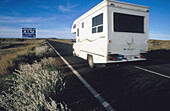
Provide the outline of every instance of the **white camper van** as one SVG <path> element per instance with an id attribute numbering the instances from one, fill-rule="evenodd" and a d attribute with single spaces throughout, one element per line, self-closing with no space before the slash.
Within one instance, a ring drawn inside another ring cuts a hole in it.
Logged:
<path id="1" fill-rule="evenodd" d="M 133 61 L 137 61 L 146 60 L 146 54 L 148 49 L 149 19 L 149 7 L 126 3 L 113 0 L 104 0 L 99 4 L 77 19 L 73 22 L 71 33 L 76 34 L 76 43 L 73 44 L 73 54 L 86 60 L 88 60 L 89 65 L 92 69 L 94 66 L 94 64 L 100 64 L 115 63 Z"/>

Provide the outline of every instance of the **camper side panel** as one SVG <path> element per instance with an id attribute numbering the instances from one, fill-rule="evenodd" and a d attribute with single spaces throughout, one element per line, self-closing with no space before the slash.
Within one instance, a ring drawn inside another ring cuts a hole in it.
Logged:
<path id="1" fill-rule="evenodd" d="M 79 57 L 86 59 L 88 55 L 92 55 L 93 57 L 94 63 L 106 63 L 107 59 L 107 40 L 107 8 L 104 4 L 98 8 L 90 13 L 84 18 L 78 21 L 77 23 L 77 27 L 79 30 L 79 34 L 77 37 L 77 42 L 79 49 Z"/>

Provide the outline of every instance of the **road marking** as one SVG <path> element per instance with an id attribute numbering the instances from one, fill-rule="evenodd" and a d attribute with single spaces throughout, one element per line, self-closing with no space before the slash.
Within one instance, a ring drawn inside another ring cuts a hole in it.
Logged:
<path id="1" fill-rule="evenodd" d="M 103 97 L 99 95 L 101 94 L 97 93 L 98 92 L 94 90 L 96 89 L 92 88 L 92 87 L 78 72 L 63 58 L 58 51 L 56 51 L 54 47 L 47 41 L 47 42 L 59 56 L 65 63 L 72 71 L 78 78 L 85 86 L 85 87 L 89 88 L 88 89 L 93 95 L 101 104 L 107 111 L 115 111 L 107 101 L 105 101 Z"/>
<path id="2" fill-rule="evenodd" d="M 166 78 L 170 79 L 170 76 L 169 76 L 156 72 L 146 69 L 136 66 L 135 67 L 135 68 L 148 72 L 161 76 Z"/>

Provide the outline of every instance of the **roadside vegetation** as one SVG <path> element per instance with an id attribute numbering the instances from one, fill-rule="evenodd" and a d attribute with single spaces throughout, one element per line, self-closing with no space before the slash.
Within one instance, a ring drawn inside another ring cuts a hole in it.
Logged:
<path id="1" fill-rule="evenodd" d="M 170 41 L 164 40 L 149 40 L 149 51 L 154 50 L 170 50 Z"/>
<path id="2" fill-rule="evenodd" d="M 13 67 L 16 68 L 16 67 L 19 62 L 23 62 L 27 60 L 26 56 L 31 56 L 35 53 L 34 52 L 35 47 L 37 47 L 41 45 L 44 41 L 45 40 L 36 40 L 14 39 L 0 39 L 1 42 L 0 45 L 0 75 L 5 75 L 11 73 L 13 71 Z"/>
<path id="3" fill-rule="evenodd" d="M 3 90 L 7 90 L 10 85 L 8 83 L 6 86 L 5 81 L 7 77 L 9 79 L 15 77 L 15 75 L 13 73 L 15 69 L 18 69 L 19 65 L 20 64 L 31 63 L 35 60 L 39 59 L 39 58 L 35 56 L 35 48 L 41 46 L 43 44 L 44 40 L 28 39 L 13 39 L 1 38 L 0 41 L 0 88 L 0 94 Z"/>
<path id="4" fill-rule="evenodd" d="M 1 86 L 0 93 L 0 110 L 24 110 L 47 111 L 67 111 L 69 110 L 67 106 L 64 102 L 60 101 L 57 100 L 57 96 L 64 88 L 65 84 L 62 77 L 60 72 L 57 66 L 56 67 L 56 62 L 55 58 L 49 56 L 54 54 L 52 48 L 49 48 L 45 42 L 45 40 L 40 40 L 32 39 L 34 40 L 16 39 L 0 39 L 1 44 L 0 49 L 0 88 Z"/>
<path id="5" fill-rule="evenodd" d="M 7 110 L 20 110 L 29 111 L 27 110 L 36 111 L 55 111 L 64 110 L 62 111 L 68 110 L 67 106 L 65 104 L 61 103 L 56 100 L 56 95 L 64 88 L 65 84 L 62 77 L 57 69 L 56 62 L 54 58 L 45 58 L 40 61 L 41 62 L 36 62 L 31 65 L 29 64 L 24 65 L 20 65 L 19 70 L 16 70 L 15 74 L 16 78 L 9 79 L 11 84 L 14 84 L 9 88 L 8 92 L 3 92 L 3 93 L 0 97 L 1 108 L 2 107 Z"/>

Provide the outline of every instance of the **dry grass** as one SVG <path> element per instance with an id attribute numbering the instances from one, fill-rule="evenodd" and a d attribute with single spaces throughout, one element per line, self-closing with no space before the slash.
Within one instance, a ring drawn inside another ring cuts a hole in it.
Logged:
<path id="1" fill-rule="evenodd" d="M 15 65 L 14 60 L 19 59 L 17 58 L 24 55 L 28 55 L 30 53 L 34 53 L 34 48 L 40 45 L 43 41 L 44 40 L 33 40 L 17 41 L 10 41 L 6 40 L 6 41 L 1 42 L 0 47 L 1 45 L 0 52 L 0 75 L 6 74 L 10 72 L 10 70 L 9 69 Z"/>
<path id="2" fill-rule="evenodd" d="M 149 50 L 148 48 L 149 51 L 154 50 L 170 50 L 170 41 L 160 40 L 149 40 Z"/>

